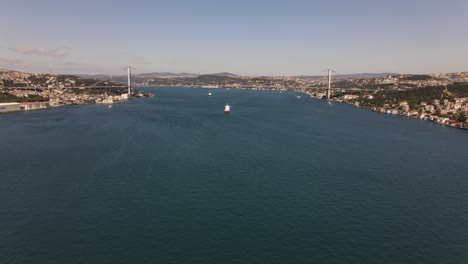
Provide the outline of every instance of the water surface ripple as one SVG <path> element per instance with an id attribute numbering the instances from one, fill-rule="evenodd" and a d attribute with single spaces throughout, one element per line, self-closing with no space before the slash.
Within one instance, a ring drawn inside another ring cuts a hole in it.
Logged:
<path id="1" fill-rule="evenodd" d="M 468 132 L 401 117 L 384 115 L 342 104 L 328 105 L 324 102 L 303 96 L 299 100 L 293 92 L 243 91 L 230 89 L 145 88 L 158 97 L 131 101 L 109 108 L 104 105 L 85 105 L 0 115 L 0 263 L 334 263 L 466 263 L 468 259 Z M 232 115 L 224 115 L 223 110 L 227 97 L 232 107 Z"/>

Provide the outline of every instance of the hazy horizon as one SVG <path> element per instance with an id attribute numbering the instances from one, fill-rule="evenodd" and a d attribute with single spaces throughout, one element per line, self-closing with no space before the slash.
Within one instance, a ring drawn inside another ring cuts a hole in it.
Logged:
<path id="1" fill-rule="evenodd" d="M 468 23 L 468 2 L 460 0 L 447 1 L 356 1 L 352 3 L 336 1 L 313 3 L 306 1 L 240 1 L 225 3 L 214 1 L 182 1 L 164 2 L 142 1 L 135 3 L 120 1 L 61 1 L 3 0 L 4 14 L 0 18 L 0 28 L 3 34 L 0 50 L 0 68 L 39 73 L 105 74 L 121 75 L 126 73 L 122 68 L 129 64 L 136 68 L 136 73 L 159 72 L 184 72 L 198 74 L 225 72 L 247 76 L 271 76 L 324 75 L 323 69 L 332 68 L 339 74 L 378 73 L 432 74 L 437 73 L 466 72 L 468 35 L 464 34 Z"/>
<path id="2" fill-rule="evenodd" d="M 263 77 L 261 76 L 270 77 L 297 77 L 301 76 L 310 77 L 326 77 L 328 73 L 324 70 L 322 73 L 314 74 L 302 74 L 280 75 L 271 75 L 263 74 L 255 75 L 241 74 L 230 72 L 223 71 L 213 72 L 193 73 L 195 72 L 180 72 L 158 71 L 152 71 L 138 72 L 132 69 L 132 75 L 145 74 L 161 74 L 165 73 L 172 74 L 178 74 L 201 75 L 212 75 L 224 73 L 236 75 L 242 77 Z M 122 76 L 127 76 L 127 72 L 116 73 L 116 74 L 101 72 L 86 73 L 74 72 L 67 72 L 45 71 L 34 71 L 30 72 L 26 71 L 8 68 L 0 68 L 0 70 L 11 70 L 21 72 L 37 74 L 54 74 L 73 75 L 77 76 L 82 75 L 88 75 L 92 76 L 97 75 Z M 468 70 L 464 70 L 466 71 L 447 72 L 421 73 L 395 72 L 363 72 L 341 73 L 335 72 L 331 74 L 334 76 L 361 75 L 367 75 L 365 74 L 374 75 L 398 74 L 405 75 L 427 75 L 440 74 L 463 73 L 468 72 Z"/>

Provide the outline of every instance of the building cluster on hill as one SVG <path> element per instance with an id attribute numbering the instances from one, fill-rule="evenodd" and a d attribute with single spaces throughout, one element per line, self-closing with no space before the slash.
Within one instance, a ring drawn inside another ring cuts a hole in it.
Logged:
<path id="1" fill-rule="evenodd" d="M 468 112 L 468 72 L 425 75 L 394 74 L 363 76 L 358 75 L 342 76 L 336 76 L 332 83 L 331 99 L 342 102 L 370 108 L 376 111 L 391 114 L 415 117 L 446 125 L 461 127 L 468 127 L 466 116 Z M 72 104 L 101 103 L 112 103 L 129 99 L 125 87 L 117 85 L 104 77 L 100 80 L 67 75 L 39 74 L 32 74 L 0 69 L 0 103 L 42 102 L 39 108 Z M 211 88 L 228 88 L 262 90 L 291 90 L 307 94 L 313 97 L 324 98 L 326 94 L 327 79 L 322 76 L 263 76 L 257 77 L 236 75 L 225 73 L 212 75 L 192 75 L 188 74 L 178 75 L 168 74 L 164 75 L 142 74 L 137 78 L 139 85 L 200 87 Z M 17 106 L 5 105 L 3 111 Z M 29 107 L 23 104 L 20 108 L 25 109 Z M 141 92 L 140 96 L 149 96 Z"/>
<path id="2" fill-rule="evenodd" d="M 421 108 L 418 110 L 410 108 L 407 101 L 400 102 L 398 108 L 390 107 L 387 105 L 383 107 L 373 107 L 372 110 L 378 112 L 396 115 L 401 115 L 420 119 L 448 126 L 464 128 L 468 128 L 467 117 L 468 119 L 468 96 L 463 98 L 455 98 L 455 101 L 450 101 L 446 98 L 442 104 L 439 99 L 434 100 L 432 104 L 424 102 L 420 104 Z"/>
<path id="3" fill-rule="evenodd" d="M 4 70 L 0 69 L 0 87 L 15 88 L 28 88 L 26 87 L 35 88 L 62 88 L 81 87 L 100 86 L 98 87 L 107 86 L 117 86 L 113 82 L 94 79 L 82 78 L 77 76 L 71 75 L 50 74 L 28 73 L 21 72 L 9 70 Z"/>
<path id="4" fill-rule="evenodd" d="M 323 76 L 240 76 L 228 74 L 226 75 L 208 75 L 155 77 L 151 76 L 144 78 L 140 76 L 138 84 L 149 86 L 176 86 L 195 87 L 218 88 L 232 88 L 262 90 L 292 90 L 301 91 L 312 94 L 318 90 L 326 87 L 327 79 Z M 360 75 L 340 76 L 334 77 L 333 85 L 334 89 L 357 90 L 368 89 L 403 89 L 432 86 L 448 85 L 457 82 L 468 82 L 468 72 L 459 73 L 424 75 L 397 74 L 381 75 L 366 77 L 361 77 Z"/>
<path id="5" fill-rule="evenodd" d="M 448 126 L 464 128 L 468 128 L 468 82 L 466 83 L 456 83 L 445 86 L 429 86 L 418 88 L 403 90 L 378 90 L 371 92 L 356 94 L 341 94 L 334 97 L 333 100 L 353 104 L 357 106 L 367 107 L 378 112 L 395 115 L 399 115 L 416 118 Z"/>
<path id="6" fill-rule="evenodd" d="M 33 74 L 6 70 L 0 70 L 0 112 L 6 112 L 24 110 L 33 110 L 64 105 L 98 103 L 111 104 L 129 99 L 128 91 L 126 87 L 117 85 L 111 82 L 92 79 L 88 79 L 70 75 Z M 145 95 L 137 93 L 140 97 Z"/>
<path id="7" fill-rule="evenodd" d="M 34 91 L 16 90 L 8 90 L 8 95 L 17 98 L 9 100 L 11 103 L 0 103 L 0 112 L 6 112 L 24 110 L 33 110 L 66 105 L 90 104 L 94 103 L 111 104 L 127 100 L 129 98 L 128 94 L 113 95 L 106 92 L 102 94 L 89 94 L 87 93 L 77 94 L 73 91 L 69 91 L 61 89 L 55 90 Z M 10 104 L 13 102 L 21 102 L 19 103 L 20 108 L 11 109 L 11 108 L 1 110 L 6 104 Z M 41 101 L 34 100 L 33 98 L 40 98 Z M 2 97 L 2 92 L 0 89 L 0 100 Z"/>

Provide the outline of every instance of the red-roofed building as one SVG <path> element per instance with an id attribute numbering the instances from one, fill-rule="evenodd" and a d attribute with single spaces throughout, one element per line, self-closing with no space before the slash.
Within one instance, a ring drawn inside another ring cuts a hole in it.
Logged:
<path id="1" fill-rule="evenodd" d="M 47 102 L 21 102 L 20 105 L 21 109 L 26 110 L 34 110 L 47 108 L 49 106 Z"/>

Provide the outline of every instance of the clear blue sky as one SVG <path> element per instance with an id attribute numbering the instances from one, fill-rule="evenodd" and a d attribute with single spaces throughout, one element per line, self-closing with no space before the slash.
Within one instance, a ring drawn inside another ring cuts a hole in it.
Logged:
<path id="1" fill-rule="evenodd" d="M 272 75 L 323 74 L 322 70 L 331 67 L 339 73 L 380 72 L 427 73 L 468 71 L 468 0 L 413 0 L 301 1 L 246 1 L 242 0 L 228 1 L 183 1 L 173 0 L 169 1 L 45 0 L 0 0 L 0 67 L 32 72 L 85 73 L 100 73 L 123 74 L 122 67 L 132 65 L 140 72 L 158 71 L 208 73 L 225 71 L 246 75 Z"/>

